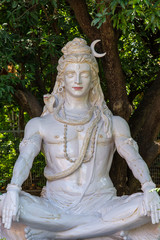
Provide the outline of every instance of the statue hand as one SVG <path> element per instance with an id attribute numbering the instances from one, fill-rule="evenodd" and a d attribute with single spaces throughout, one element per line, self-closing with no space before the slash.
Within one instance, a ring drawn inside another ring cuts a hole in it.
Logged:
<path id="1" fill-rule="evenodd" d="M 145 211 L 145 215 L 150 216 L 151 216 L 152 225 L 153 224 L 159 223 L 160 219 L 160 198 L 158 194 L 155 190 L 151 191 L 150 190 L 152 189 L 146 189 L 144 192 L 144 197 Z"/>
<path id="2" fill-rule="evenodd" d="M 2 211 L 2 223 L 4 223 L 4 228 L 10 229 L 12 223 L 12 219 L 18 221 L 19 221 L 19 211 L 18 213 L 19 207 L 19 192 L 15 191 L 9 191 L 6 193 L 6 197 L 5 197 L 3 206 Z"/>

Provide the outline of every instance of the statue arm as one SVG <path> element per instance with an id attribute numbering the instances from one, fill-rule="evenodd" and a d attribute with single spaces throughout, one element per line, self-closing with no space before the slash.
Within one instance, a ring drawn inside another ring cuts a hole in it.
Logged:
<path id="1" fill-rule="evenodd" d="M 125 159 L 129 167 L 132 171 L 135 178 L 139 180 L 142 185 L 147 182 L 151 182 L 151 178 L 147 164 L 145 162 L 140 155 L 138 150 L 138 146 L 136 142 L 133 140 L 131 136 L 129 127 L 127 123 L 123 118 L 116 116 L 114 116 L 113 119 L 113 132 L 116 148 L 121 157 Z"/>
<path id="2" fill-rule="evenodd" d="M 136 142 L 131 138 L 130 130 L 128 125 L 126 121 L 120 117 L 113 117 L 113 132 L 115 143 L 117 150 L 121 157 L 125 159 L 129 167 L 132 171 L 134 176 L 140 181 L 142 187 L 142 191 L 144 192 L 143 198 L 144 208 L 144 215 L 150 216 L 153 224 L 158 223 L 159 223 L 160 215 L 160 199 L 158 193 L 154 190 L 153 190 L 156 186 L 153 182 L 150 175 L 149 170 L 147 165 L 140 155 L 138 150 L 138 146 Z"/>
<path id="3" fill-rule="evenodd" d="M 33 163 L 34 158 L 37 156 L 40 151 L 41 147 L 42 138 L 40 134 L 39 127 L 40 129 L 39 118 L 34 118 L 29 121 L 26 126 L 25 129 L 24 137 L 19 147 L 20 153 L 18 158 L 16 162 L 13 170 L 13 174 L 11 182 L 11 184 L 15 184 L 21 187 L 21 186 L 26 179 L 27 179 L 31 168 Z"/>
<path id="4" fill-rule="evenodd" d="M 13 170 L 13 174 L 11 182 L 7 187 L 7 192 L 2 209 L 2 223 L 4 223 L 4 227 L 8 229 L 10 229 L 12 221 L 12 219 L 16 221 L 19 221 L 20 210 L 19 201 L 19 195 L 21 188 L 21 186 L 28 176 L 33 163 L 34 158 L 37 156 L 41 148 L 41 144 L 42 138 L 40 134 L 39 127 L 39 118 L 35 118 L 35 119 L 30 120 L 26 126 L 25 131 L 24 139 L 22 141 L 20 145 L 20 154 L 16 162 Z"/>

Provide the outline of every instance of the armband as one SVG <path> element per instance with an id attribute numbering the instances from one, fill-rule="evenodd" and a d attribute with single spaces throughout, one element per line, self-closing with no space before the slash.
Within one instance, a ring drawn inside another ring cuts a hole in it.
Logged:
<path id="1" fill-rule="evenodd" d="M 156 184 L 151 181 L 147 181 L 149 182 L 146 182 L 140 186 L 143 186 L 141 188 L 143 192 L 147 189 L 146 188 L 150 187 L 148 188 L 152 189 L 156 188 Z"/>
<path id="2" fill-rule="evenodd" d="M 19 150 L 21 151 L 24 149 L 22 148 L 28 145 L 34 145 L 37 150 L 39 151 L 40 150 L 39 143 L 38 144 L 39 140 L 38 135 L 36 134 L 34 135 L 28 139 L 26 139 L 24 138 L 21 142 L 19 146 Z"/>
<path id="3" fill-rule="evenodd" d="M 15 191 L 19 192 L 23 189 L 22 188 L 15 184 L 8 184 L 6 190 L 9 191 Z"/>
<path id="4" fill-rule="evenodd" d="M 137 142 L 132 138 L 127 138 L 124 142 L 124 144 L 127 144 L 133 146 L 136 151 L 140 150 L 138 148 Z"/>

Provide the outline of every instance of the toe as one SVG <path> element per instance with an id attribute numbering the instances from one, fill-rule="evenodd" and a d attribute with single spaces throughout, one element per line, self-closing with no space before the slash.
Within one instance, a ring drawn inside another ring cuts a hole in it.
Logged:
<path id="1" fill-rule="evenodd" d="M 26 227 L 24 230 L 25 233 L 29 233 L 30 231 L 30 227 Z"/>
<path id="2" fill-rule="evenodd" d="M 27 235 L 26 240 L 33 240 L 33 237 L 32 236 L 28 236 Z"/>

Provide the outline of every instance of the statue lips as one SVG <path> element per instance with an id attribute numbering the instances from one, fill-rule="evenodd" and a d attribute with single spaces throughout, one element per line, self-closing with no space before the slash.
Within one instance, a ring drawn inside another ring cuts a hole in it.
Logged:
<path id="1" fill-rule="evenodd" d="M 72 87 L 74 90 L 79 91 L 83 89 L 83 87 Z"/>

